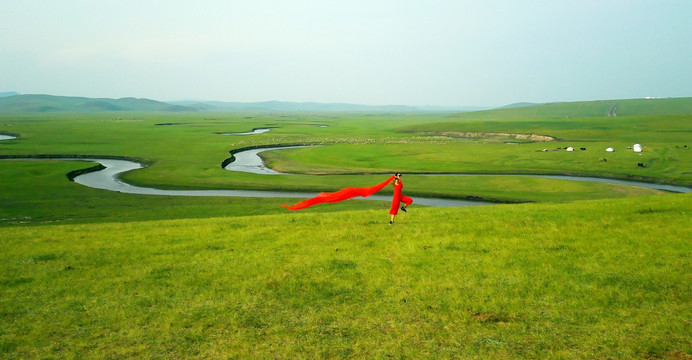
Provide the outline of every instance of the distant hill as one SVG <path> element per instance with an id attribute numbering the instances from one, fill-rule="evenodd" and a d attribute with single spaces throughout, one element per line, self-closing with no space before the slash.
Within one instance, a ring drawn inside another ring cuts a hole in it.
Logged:
<path id="1" fill-rule="evenodd" d="M 188 107 L 161 102 L 148 99 L 126 98 L 117 99 L 99 98 L 72 97 L 45 95 L 14 95 L 12 96 L 0 97 L 0 113 L 45 112 L 107 112 L 118 111 L 141 112 L 173 112 L 196 111 L 196 109 Z"/>
<path id="2" fill-rule="evenodd" d="M 565 102 L 538 104 L 519 103 L 491 110 L 468 113 L 460 113 L 453 116 L 463 119 L 476 120 L 486 120 L 546 118 L 607 117 L 630 116 L 663 115 L 686 114 L 692 114 L 692 97 L 679 98 L 636 99 Z"/>
<path id="3" fill-rule="evenodd" d="M 498 109 L 508 109 L 524 107 L 531 106 L 535 106 L 540 104 L 537 103 L 523 102 L 520 102 L 516 103 L 507 105 L 497 108 Z"/>
<path id="4" fill-rule="evenodd" d="M 294 111 L 298 112 L 321 111 L 331 112 L 364 111 L 414 111 L 419 110 L 414 107 L 394 105 L 386 106 L 373 106 L 342 103 L 293 102 L 274 101 L 258 102 L 230 102 L 208 101 L 200 102 L 172 102 L 172 103 L 186 106 L 205 111 Z"/>
<path id="5" fill-rule="evenodd" d="M 368 112 L 461 112 L 482 110 L 488 108 L 476 107 L 413 106 L 395 105 L 364 105 L 344 103 L 292 102 L 275 101 L 255 102 L 186 101 L 163 102 L 147 99 L 126 98 L 116 99 L 56 96 L 50 95 L 23 95 L 13 92 L 9 92 L 0 97 L 0 113 L 45 112 L 118 112 L 122 111 L 139 112 L 191 112 L 195 111 L 206 112 Z"/>
<path id="6" fill-rule="evenodd" d="M 481 107 L 456 107 L 434 106 L 416 106 L 394 105 L 365 105 L 345 103 L 294 102 L 273 101 L 257 102 L 231 102 L 209 101 L 179 101 L 170 103 L 174 104 L 191 107 L 201 111 L 228 111 L 235 112 L 280 111 L 311 112 L 370 112 L 374 111 L 389 112 L 426 112 L 433 111 L 456 112 L 474 111 L 488 109 Z"/>
<path id="7" fill-rule="evenodd" d="M 13 92 L 2 92 L 0 96 L 0 113 L 49 112 L 436 112 L 459 113 L 454 116 L 471 119 L 507 119 L 584 117 L 605 116 L 615 117 L 620 116 L 676 114 L 692 114 L 692 97 L 684 98 L 666 98 L 588 101 L 537 104 L 524 102 L 512 104 L 494 109 L 479 107 L 412 106 L 398 105 L 365 105 L 345 103 L 293 102 L 275 101 L 253 102 L 189 101 L 162 102 L 149 99 L 128 97 L 119 99 L 76 97 L 45 95 L 24 95 Z"/>

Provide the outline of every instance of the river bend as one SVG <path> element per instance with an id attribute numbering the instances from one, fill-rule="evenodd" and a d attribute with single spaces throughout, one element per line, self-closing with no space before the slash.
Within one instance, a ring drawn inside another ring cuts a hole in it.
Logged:
<path id="1" fill-rule="evenodd" d="M 94 188 L 133 194 L 173 196 L 218 196 L 241 197 L 276 198 L 310 198 L 316 196 L 316 193 L 251 190 L 166 190 L 134 186 L 119 180 L 118 175 L 125 172 L 142 168 L 141 164 L 125 160 L 101 159 L 79 159 L 102 164 L 106 169 L 77 176 L 74 181 L 83 185 Z M 472 201 L 415 197 L 415 203 L 421 205 L 441 207 L 487 205 L 491 203 Z M 357 199 L 391 201 L 391 196 L 372 195 L 366 198 L 355 198 Z M 77 160 L 75 159 L 61 159 L 65 160 Z"/>
<path id="2" fill-rule="evenodd" d="M 166 190 L 130 185 L 120 180 L 119 175 L 125 172 L 143 168 L 142 164 L 126 160 L 104 159 L 95 158 L 91 159 L 85 159 L 64 158 L 59 160 L 81 160 L 102 164 L 106 169 L 77 176 L 74 181 L 82 185 L 94 188 L 124 193 L 167 196 L 218 196 L 272 198 L 309 198 L 314 197 L 316 193 L 254 190 Z M 269 175 L 286 175 L 265 167 L 258 154 L 265 151 L 284 149 L 289 147 L 276 147 L 248 150 L 234 154 L 236 161 L 226 166 L 227 170 Z M 661 190 L 684 193 L 692 192 L 689 187 L 602 178 L 552 175 L 513 175 L 508 176 L 529 176 L 576 181 L 592 181 L 644 187 Z M 440 207 L 487 205 L 492 203 L 474 201 L 432 198 L 415 197 L 415 204 Z M 374 195 L 367 198 L 355 198 L 360 199 L 387 201 L 391 200 L 391 196 Z M 498 175 L 462 174 L 446 174 L 432 175 L 425 176 L 500 176 Z"/>

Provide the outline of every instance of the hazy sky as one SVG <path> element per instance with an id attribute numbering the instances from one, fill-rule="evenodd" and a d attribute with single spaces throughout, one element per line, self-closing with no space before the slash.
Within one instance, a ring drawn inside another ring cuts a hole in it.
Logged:
<path id="1" fill-rule="evenodd" d="M 521 101 L 540 102 L 648 97 L 692 97 L 692 0 L 567 0 L 523 1 L 351 0 L 345 1 L 275 0 L 222 1 L 94 0 L 0 0 L 0 91 L 114 98 L 130 96 L 164 100 L 198 99 L 228 101 L 305 101 L 371 104 L 498 106 Z"/>

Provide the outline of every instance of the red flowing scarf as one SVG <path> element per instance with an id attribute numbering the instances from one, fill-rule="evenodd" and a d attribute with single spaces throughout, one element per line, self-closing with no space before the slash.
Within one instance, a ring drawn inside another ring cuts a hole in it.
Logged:
<path id="1" fill-rule="evenodd" d="M 326 202 L 333 203 L 349 199 L 358 196 L 367 197 L 377 192 L 389 184 L 394 179 L 393 175 L 385 181 L 375 186 L 358 188 L 352 187 L 348 187 L 332 193 L 324 192 L 313 198 L 299 202 L 291 206 L 285 205 L 280 205 L 289 210 L 299 210 L 318 204 Z"/>

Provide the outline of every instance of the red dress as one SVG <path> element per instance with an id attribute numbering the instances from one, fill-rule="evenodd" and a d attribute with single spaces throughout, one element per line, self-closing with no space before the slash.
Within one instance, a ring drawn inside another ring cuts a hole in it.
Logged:
<path id="1" fill-rule="evenodd" d="M 394 193 L 393 195 L 392 206 L 389 213 L 392 215 L 397 215 L 400 206 L 400 202 L 404 202 L 406 206 L 410 205 L 413 201 L 411 198 L 406 196 L 402 194 L 403 185 L 402 181 L 398 181 L 398 185 L 395 180 L 394 187 Z"/>
<path id="2" fill-rule="evenodd" d="M 326 202 L 334 203 L 352 198 L 358 196 L 367 197 L 379 191 L 389 184 L 396 176 L 391 176 L 385 181 L 377 185 L 369 187 L 362 187 L 360 188 L 350 187 L 342 189 L 336 192 L 322 192 L 317 196 L 297 203 L 291 206 L 285 205 L 280 205 L 290 210 L 298 210 L 318 204 Z"/>

